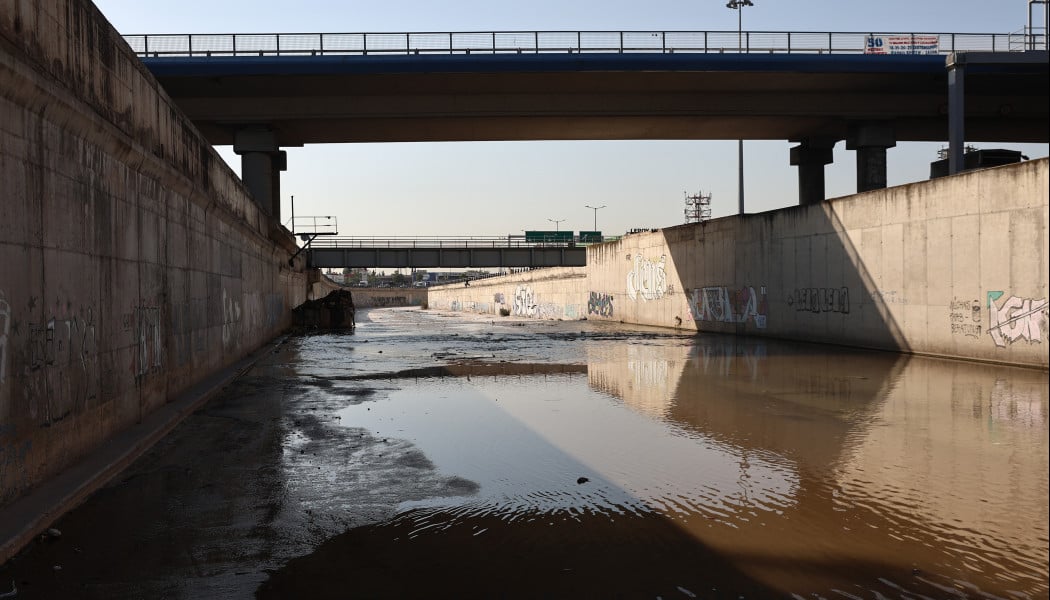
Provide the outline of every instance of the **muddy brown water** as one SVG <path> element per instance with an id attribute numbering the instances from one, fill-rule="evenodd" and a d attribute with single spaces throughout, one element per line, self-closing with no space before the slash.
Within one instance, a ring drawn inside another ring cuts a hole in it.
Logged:
<path id="1" fill-rule="evenodd" d="M 0 569 L 0 594 L 16 585 L 19 598 L 228 598 L 454 597 L 459 598 L 791 598 L 1045 598 L 1048 594 L 1048 381 L 1046 372 L 797 343 L 695 334 L 601 323 L 520 321 L 405 309 L 376 309 L 360 313 L 357 332 L 292 337 L 77 510 L 55 523 L 62 537 L 40 540 Z"/>

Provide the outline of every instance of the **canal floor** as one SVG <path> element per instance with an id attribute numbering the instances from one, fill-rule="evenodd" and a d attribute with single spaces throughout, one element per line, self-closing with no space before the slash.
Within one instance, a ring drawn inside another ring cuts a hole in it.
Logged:
<path id="1" fill-rule="evenodd" d="M 18 598 L 768 598 L 1046 598 L 1048 594 L 1048 379 L 1047 372 L 807 344 L 680 332 L 585 321 L 552 322 L 402 309 L 361 311 L 356 332 L 291 336 L 118 477 L 53 526 L 59 535 L 44 536 L 0 569 L 0 594 L 17 588 Z"/>

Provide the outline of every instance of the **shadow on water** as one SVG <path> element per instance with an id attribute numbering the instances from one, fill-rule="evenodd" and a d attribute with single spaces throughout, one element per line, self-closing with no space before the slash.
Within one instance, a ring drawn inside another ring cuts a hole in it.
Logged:
<path id="1" fill-rule="evenodd" d="M 325 542 L 312 555 L 294 560 L 271 577 L 256 593 L 259 598 L 433 597 L 462 598 L 554 598 L 769 597 L 773 591 L 737 570 L 734 565 L 662 516 L 630 514 L 615 516 L 583 513 L 572 515 L 521 514 L 511 522 L 497 517 L 471 516 L 435 531 L 425 530 L 425 522 L 445 523 L 449 516 L 431 513 L 422 519 L 410 513 L 384 524 L 356 529 Z"/>

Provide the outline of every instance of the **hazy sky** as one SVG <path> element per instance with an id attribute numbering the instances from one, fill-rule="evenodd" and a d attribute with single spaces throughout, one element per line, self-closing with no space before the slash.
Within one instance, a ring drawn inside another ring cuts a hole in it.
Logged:
<path id="1" fill-rule="evenodd" d="M 282 216 L 290 215 L 289 197 L 294 195 L 296 215 L 335 215 L 342 235 L 506 235 L 534 229 L 590 230 L 596 213 L 584 205 L 607 206 L 597 212 L 597 228 L 614 236 L 632 228 L 665 227 L 683 223 L 683 191 L 712 193 L 714 217 L 735 214 L 737 205 L 736 141 L 579 141 L 575 142 L 488 142 L 313 145 L 288 149 L 288 171 L 282 175 Z M 737 14 L 721 0 L 650 0 L 642 2 L 578 0 L 464 1 L 403 0 L 399 2 L 220 0 L 185 0 L 165 5 L 139 0 L 100 0 L 95 3 L 121 33 L 244 33 L 562 30 L 737 30 Z M 877 2 L 754 0 L 755 6 L 743 9 L 744 30 L 1010 33 L 1022 29 L 1027 21 L 1027 0 L 882 0 Z M 796 169 L 788 165 L 788 142 L 745 142 L 745 200 L 748 213 L 798 204 Z M 888 152 L 890 186 L 926 179 L 941 143 L 902 143 Z M 825 169 L 829 198 L 855 192 L 855 157 L 841 142 L 835 147 L 835 162 Z M 1048 145 L 994 144 L 1023 151 L 1032 158 L 1048 156 Z M 239 158 L 227 147 L 218 150 L 239 173 Z"/>

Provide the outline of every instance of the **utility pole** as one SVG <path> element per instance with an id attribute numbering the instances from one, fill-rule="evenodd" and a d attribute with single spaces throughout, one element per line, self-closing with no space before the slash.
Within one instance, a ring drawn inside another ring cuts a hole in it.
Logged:
<path id="1" fill-rule="evenodd" d="M 585 207 L 594 211 L 594 222 L 593 231 L 597 231 L 596 218 L 597 211 L 606 207 L 606 205 L 595 207 L 589 205 L 585 205 Z"/>
<path id="2" fill-rule="evenodd" d="M 738 138 L 738 214 L 744 215 L 744 173 L 743 140 Z M 742 22 L 742 9 L 746 6 L 755 6 L 751 0 L 730 0 L 725 6 L 738 12 L 738 53 L 743 53 Z"/>

